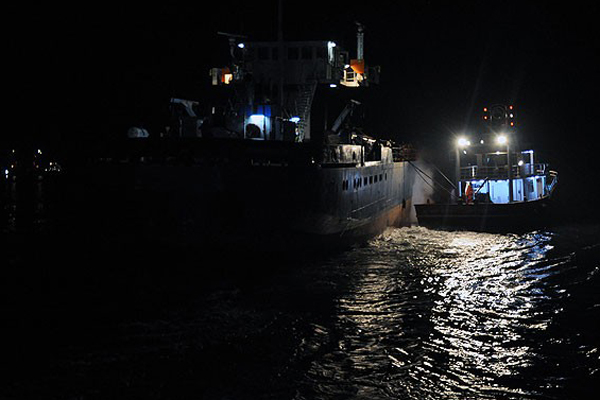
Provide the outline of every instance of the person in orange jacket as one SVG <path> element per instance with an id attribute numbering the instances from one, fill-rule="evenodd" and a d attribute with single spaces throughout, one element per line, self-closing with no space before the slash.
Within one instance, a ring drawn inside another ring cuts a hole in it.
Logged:
<path id="1" fill-rule="evenodd" d="M 472 204 L 473 202 L 473 189 L 469 181 L 468 183 L 467 181 L 465 191 L 466 204 Z"/>

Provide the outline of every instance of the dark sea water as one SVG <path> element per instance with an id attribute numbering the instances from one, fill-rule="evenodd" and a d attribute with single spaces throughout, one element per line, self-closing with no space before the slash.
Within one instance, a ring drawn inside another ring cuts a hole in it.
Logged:
<path id="1" fill-rule="evenodd" d="M 517 399 L 596 399 L 600 380 L 600 224 L 570 223 L 543 230 L 514 234 L 436 231 L 418 227 L 390 229 L 364 246 L 328 254 L 255 255 L 147 240 L 119 235 L 118 229 L 111 231 L 55 229 L 61 221 L 46 219 L 42 200 L 23 204 L 8 201 L 4 204 L 0 285 L 2 321 L 0 399 Z M 19 206 L 34 210 L 19 215 Z M 48 193 L 34 190 L 33 199 Z"/>

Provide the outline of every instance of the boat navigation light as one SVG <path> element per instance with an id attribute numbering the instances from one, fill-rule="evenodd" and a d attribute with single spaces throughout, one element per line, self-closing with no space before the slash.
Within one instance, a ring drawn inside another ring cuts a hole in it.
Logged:
<path id="1" fill-rule="evenodd" d="M 245 48 L 245 44 L 243 43 L 238 43 L 237 47 L 241 49 L 244 49 Z"/>
<path id="2" fill-rule="evenodd" d="M 457 143 L 459 147 L 465 147 L 470 145 L 470 141 L 467 139 L 463 137 L 459 137 L 461 138 L 458 138 Z"/>
<path id="3" fill-rule="evenodd" d="M 508 141 L 507 137 L 504 135 L 500 135 L 496 137 L 496 142 L 501 145 L 506 145 Z"/>
<path id="4" fill-rule="evenodd" d="M 300 117 L 295 116 L 295 117 L 290 118 L 289 121 L 296 123 L 298 123 L 300 121 Z"/>

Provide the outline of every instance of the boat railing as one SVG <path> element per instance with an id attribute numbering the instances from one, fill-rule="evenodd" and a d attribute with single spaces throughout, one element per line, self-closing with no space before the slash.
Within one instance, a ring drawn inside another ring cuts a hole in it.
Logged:
<path id="1" fill-rule="evenodd" d="M 347 164 L 351 164 L 355 165 L 363 162 L 365 157 L 363 148 L 359 145 L 341 144 L 335 145 L 327 145 L 323 146 L 322 160 L 323 164 L 345 165 Z"/>
<path id="2" fill-rule="evenodd" d="M 461 180 L 484 179 L 506 179 L 508 176 L 508 170 L 507 165 L 495 166 L 489 166 L 469 165 L 460 168 L 460 172 Z M 520 165 L 516 164 L 512 166 L 512 178 L 521 178 L 530 176 L 545 175 L 548 173 L 548 165 L 544 163 L 537 163 L 533 164 L 528 163 Z"/>

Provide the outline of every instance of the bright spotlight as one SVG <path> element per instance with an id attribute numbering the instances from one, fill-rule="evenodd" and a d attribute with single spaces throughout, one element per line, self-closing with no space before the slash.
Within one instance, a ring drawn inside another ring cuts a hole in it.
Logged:
<path id="1" fill-rule="evenodd" d="M 500 135 L 496 137 L 496 142 L 500 145 L 506 145 L 508 141 L 507 137 L 504 135 Z"/>
<path id="2" fill-rule="evenodd" d="M 470 141 L 467 139 L 463 137 L 460 137 L 457 141 L 458 146 L 461 147 L 465 147 L 470 145 Z"/>

